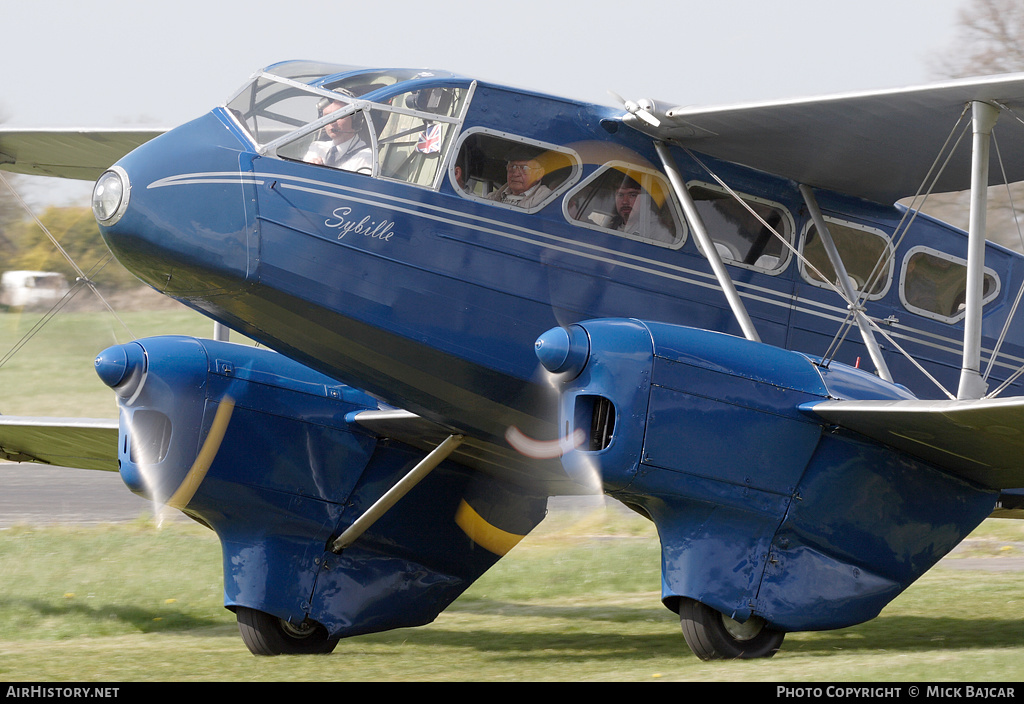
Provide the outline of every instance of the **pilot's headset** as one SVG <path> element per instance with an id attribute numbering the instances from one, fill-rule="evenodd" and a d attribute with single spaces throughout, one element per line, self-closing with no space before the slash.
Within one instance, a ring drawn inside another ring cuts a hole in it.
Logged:
<path id="1" fill-rule="evenodd" d="M 364 111 L 360 110 L 353 113 L 352 126 L 356 132 L 363 132 L 365 123 Z M 325 108 L 333 102 L 344 102 L 342 101 L 335 101 L 330 98 L 324 97 L 317 102 L 317 112 L 318 118 L 323 118 Z M 343 88 L 337 88 L 332 91 L 353 99 L 357 98 L 355 94 L 348 90 Z M 321 138 L 324 136 L 321 130 Z"/>

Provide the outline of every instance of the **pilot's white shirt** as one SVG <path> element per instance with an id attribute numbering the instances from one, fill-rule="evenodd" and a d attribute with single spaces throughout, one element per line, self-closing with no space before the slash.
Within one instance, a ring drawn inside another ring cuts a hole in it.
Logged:
<path id="1" fill-rule="evenodd" d="M 372 174 L 373 162 L 372 149 L 357 135 L 342 143 L 335 146 L 331 140 L 313 142 L 304 158 L 305 161 L 311 161 L 317 158 L 321 159 L 325 165 L 338 169 L 360 173 L 368 175 Z"/>

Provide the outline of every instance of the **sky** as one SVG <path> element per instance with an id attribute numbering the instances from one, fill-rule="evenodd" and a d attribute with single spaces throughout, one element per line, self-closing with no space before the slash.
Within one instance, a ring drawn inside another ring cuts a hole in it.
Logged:
<path id="1" fill-rule="evenodd" d="M 615 104 L 609 90 L 633 100 L 646 97 L 682 105 L 711 105 L 907 86 L 935 80 L 934 59 L 955 47 L 957 10 L 968 0 L 703 0 L 521 0 L 510 3 L 407 0 L 178 0 L 172 4 L 133 0 L 0 0 L 4 29 L 3 50 L 10 67 L 0 74 L 0 120 L 13 127 L 175 126 L 223 103 L 256 70 L 279 60 L 304 59 L 363 66 L 433 68 L 598 103 Z M 47 179 L 32 179 L 27 196 L 33 202 L 83 198 Z"/>

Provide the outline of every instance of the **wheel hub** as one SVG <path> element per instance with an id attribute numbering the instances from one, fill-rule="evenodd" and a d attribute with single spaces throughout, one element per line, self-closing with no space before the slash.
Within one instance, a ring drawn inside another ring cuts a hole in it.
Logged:
<path id="1" fill-rule="evenodd" d="M 282 631 L 293 638 L 300 639 L 308 637 L 314 634 L 316 630 L 315 626 L 306 620 L 296 625 L 282 619 L 280 622 Z"/>
<path id="2" fill-rule="evenodd" d="M 738 641 L 747 641 L 753 639 L 763 630 L 765 623 L 761 618 L 754 616 L 741 623 L 723 614 L 721 617 L 724 628 L 732 637 Z"/>

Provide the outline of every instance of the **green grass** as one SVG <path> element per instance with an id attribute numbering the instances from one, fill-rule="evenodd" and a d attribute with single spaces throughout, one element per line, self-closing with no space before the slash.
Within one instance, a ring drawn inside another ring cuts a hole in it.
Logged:
<path id="1" fill-rule="evenodd" d="M 37 313 L 0 313 L 0 360 L 9 357 L 0 368 L 0 413 L 8 415 L 37 415 L 57 417 L 117 418 L 115 395 L 95 375 L 93 363 L 96 355 L 106 347 L 144 337 L 162 334 L 180 334 L 211 337 L 214 323 L 199 314 L 181 306 L 162 310 L 118 312 L 116 318 L 109 312 L 60 313 L 26 339 L 43 316 Z"/>
<path id="2" fill-rule="evenodd" d="M 1024 675 L 1024 604 L 1019 571 L 965 571 L 940 564 L 870 622 L 840 631 L 789 634 L 782 650 L 773 660 L 705 663 L 689 654 L 675 616 L 660 605 L 659 551 L 653 530 L 644 520 L 618 512 L 597 510 L 586 513 L 555 513 L 430 625 L 344 639 L 331 657 L 255 658 L 243 646 L 232 615 L 222 607 L 220 551 L 214 534 L 189 522 L 173 522 L 158 529 L 148 522 L 90 527 L 19 527 L 0 531 L 0 681 L 528 681 L 783 681 L 794 682 L 1019 681 Z M 1021 535 L 1017 521 L 988 521 L 980 532 L 983 540 L 1011 542 Z M 997 567 L 1006 554 L 985 559 Z"/>

